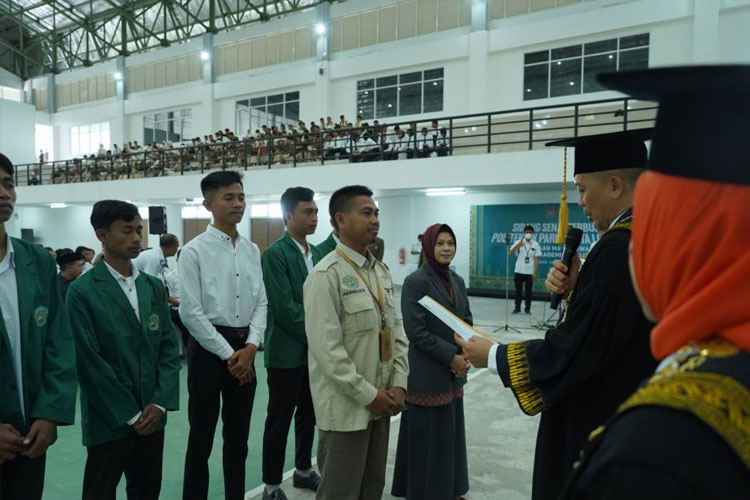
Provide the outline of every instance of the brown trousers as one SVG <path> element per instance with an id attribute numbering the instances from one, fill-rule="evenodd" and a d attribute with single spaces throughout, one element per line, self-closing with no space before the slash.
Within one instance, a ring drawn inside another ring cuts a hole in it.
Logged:
<path id="1" fill-rule="evenodd" d="M 327 431 L 319 430 L 318 455 L 318 466 L 321 473 L 321 482 L 315 500 L 380 500 L 384 489 L 386 465 L 389 438 L 390 418 L 383 417 L 370 423 L 366 430 L 349 432 Z"/>

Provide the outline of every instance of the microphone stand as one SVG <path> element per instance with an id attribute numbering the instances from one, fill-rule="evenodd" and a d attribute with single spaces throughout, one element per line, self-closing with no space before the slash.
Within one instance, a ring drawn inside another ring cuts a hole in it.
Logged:
<path id="1" fill-rule="evenodd" d="M 511 240 L 510 235 L 506 234 L 505 242 L 506 246 L 505 251 L 506 260 L 505 277 L 505 323 L 504 327 L 497 328 L 492 332 L 494 333 L 501 330 L 508 331 L 513 331 L 517 333 L 521 333 L 520 330 L 509 326 L 508 320 L 509 318 L 509 264 L 510 244 Z"/>

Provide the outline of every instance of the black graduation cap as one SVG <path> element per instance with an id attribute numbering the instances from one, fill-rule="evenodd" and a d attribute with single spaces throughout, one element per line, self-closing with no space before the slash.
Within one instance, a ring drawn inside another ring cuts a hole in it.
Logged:
<path id="1" fill-rule="evenodd" d="M 637 99 L 658 101 L 659 105 L 650 156 L 649 169 L 669 175 L 736 184 L 750 185 L 750 88 L 750 65 L 670 67 L 638 71 L 600 74 L 597 78 L 604 86 L 630 95 Z"/>
<path id="2" fill-rule="evenodd" d="M 556 146 L 575 147 L 574 175 L 618 169 L 635 168 L 645 168 L 647 159 L 647 151 L 644 141 L 649 140 L 653 129 L 649 128 L 578 137 L 548 142 L 545 146 Z"/>
<path id="3" fill-rule="evenodd" d="M 70 252 L 66 253 L 61 254 L 63 255 L 58 255 L 56 259 L 58 265 L 61 266 L 65 264 L 81 260 L 83 260 L 83 256 L 78 252 Z"/>

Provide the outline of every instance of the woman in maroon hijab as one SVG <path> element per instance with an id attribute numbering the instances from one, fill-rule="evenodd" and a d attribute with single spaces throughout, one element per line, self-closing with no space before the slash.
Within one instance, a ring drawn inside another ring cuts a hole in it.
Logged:
<path id="1" fill-rule="evenodd" d="M 406 399 L 407 411 L 402 414 L 393 482 L 392 495 L 410 500 L 446 500 L 459 499 L 469 490 L 463 406 L 463 387 L 469 366 L 453 338 L 453 331 L 419 304 L 418 300 L 427 295 L 467 323 L 473 324 L 464 279 L 448 268 L 456 253 L 455 235 L 447 224 L 434 224 L 424 232 L 422 243 L 425 262 L 423 266 L 408 276 L 404 283 L 401 299 L 404 331 L 409 339 L 409 359 L 410 369 Z"/>

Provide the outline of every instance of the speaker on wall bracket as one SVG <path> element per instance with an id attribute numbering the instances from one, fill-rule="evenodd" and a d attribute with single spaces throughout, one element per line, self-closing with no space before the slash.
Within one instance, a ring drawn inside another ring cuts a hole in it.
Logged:
<path id="1" fill-rule="evenodd" d="M 165 207 L 161 206 L 149 206 L 149 225 L 148 223 L 149 234 L 160 235 L 167 233 L 167 219 Z"/>

